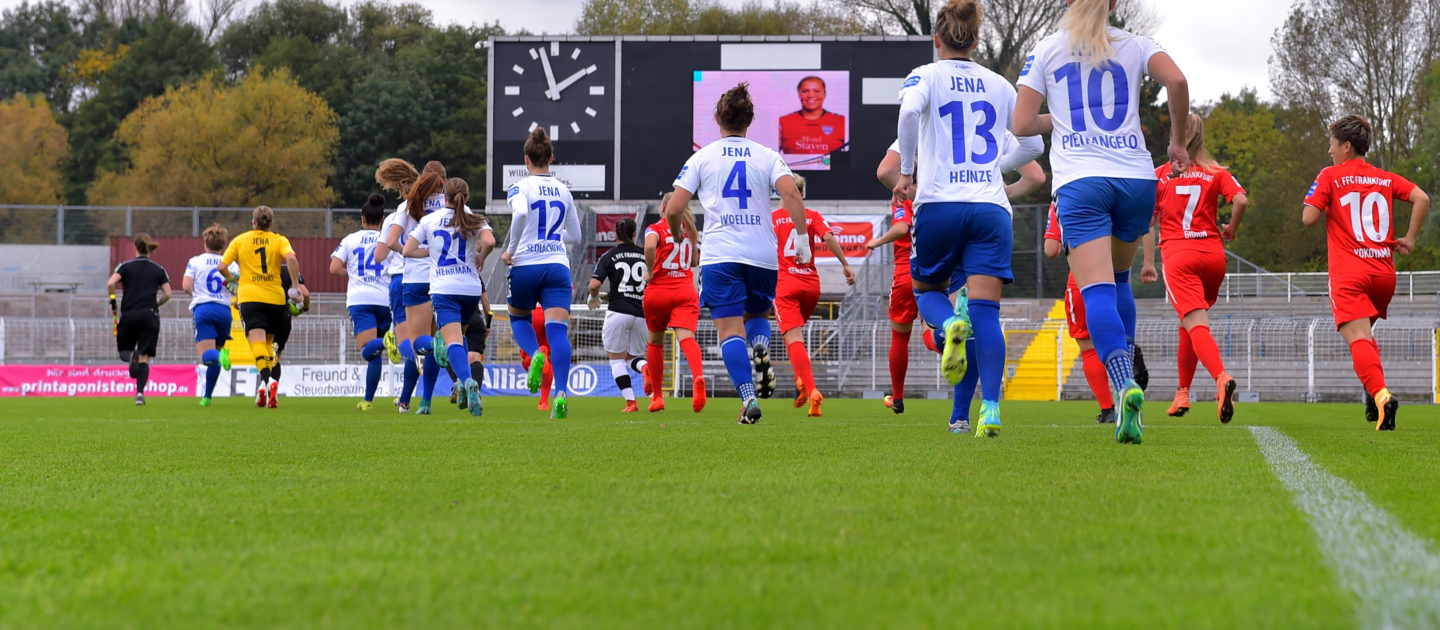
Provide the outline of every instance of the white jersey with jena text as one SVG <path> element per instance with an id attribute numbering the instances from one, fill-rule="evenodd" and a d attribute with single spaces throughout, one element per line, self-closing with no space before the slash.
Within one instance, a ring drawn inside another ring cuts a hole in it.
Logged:
<path id="1" fill-rule="evenodd" d="M 407 284 L 421 284 L 428 283 L 430 278 L 431 264 L 429 258 L 404 258 L 403 274 L 402 283 Z M 435 194 L 426 199 L 424 203 L 424 214 L 428 215 L 446 208 L 446 202 L 443 194 Z M 409 216 L 408 210 L 396 221 L 402 231 L 402 236 L 412 233 L 418 222 Z"/>
<path id="2" fill-rule="evenodd" d="M 900 115 L 897 134 L 901 157 L 901 172 L 915 174 L 917 210 L 926 203 L 958 202 L 994 204 L 1009 209 L 1001 166 L 1013 116 L 1016 91 L 1003 77 L 970 60 L 947 59 L 918 67 L 909 74 L 900 91 Z M 1029 141 L 1030 149 L 1043 148 L 1043 143 Z"/>
<path id="3" fill-rule="evenodd" d="M 189 310 L 193 311 L 199 305 L 209 303 L 230 304 L 231 295 L 225 286 L 225 281 L 218 270 L 222 257 L 221 253 L 206 252 L 193 257 L 188 261 L 184 276 L 193 279 L 193 287 Z M 239 263 L 232 263 L 229 269 L 232 274 L 238 276 L 239 272 Z"/>
<path id="4" fill-rule="evenodd" d="M 512 224 L 508 234 L 506 251 L 512 254 L 513 267 L 545 264 L 558 264 L 570 266 L 565 244 L 578 243 L 582 237 L 578 214 L 571 193 L 566 185 L 551 174 L 526 176 L 508 190 L 507 202 L 512 211 Z"/>
<path id="5" fill-rule="evenodd" d="M 481 296 L 484 292 L 484 285 L 478 272 L 476 244 L 477 234 L 467 240 L 452 224 L 455 211 L 448 208 L 426 215 L 409 235 L 428 249 L 429 259 L 432 266 L 430 278 L 430 295 L 442 295 Z M 486 225 L 481 228 L 482 232 L 492 229 Z"/>
<path id="6" fill-rule="evenodd" d="M 1050 156 L 1054 191 L 1079 178 L 1093 177 L 1156 180 L 1155 169 L 1143 135 L 1138 112 L 1141 87 L 1151 57 L 1166 51 L 1152 40 L 1111 27 L 1109 33 L 1114 53 L 1113 58 L 1100 64 L 1082 63 L 1072 50 L 1064 30 L 1051 35 L 1040 42 L 1027 60 L 1019 78 L 1019 85 L 1033 89 L 1047 99 L 1053 125 Z"/>
<path id="7" fill-rule="evenodd" d="M 705 215 L 700 265 L 720 263 L 740 263 L 771 270 L 778 270 L 777 242 L 771 219 L 771 195 L 781 177 L 790 177 L 792 172 L 777 152 L 744 137 L 730 136 L 716 141 L 702 148 L 689 158 L 674 182 L 674 186 L 688 191 L 699 200 Z"/>
<path id="8" fill-rule="evenodd" d="M 374 253 L 380 238 L 380 232 L 376 230 L 362 229 L 343 238 L 330 257 L 341 260 L 345 264 L 348 277 L 346 296 L 346 306 L 372 305 L 381 306 L 389 306 L 389 289 L 390 275 L 385 271 L 385 266 L 375 262 Z"/>
<path id="9" fill-rule="evenodd" d="M 380 229 L 380 237 L 383 242 L 388 236 L 392 226 L 397 226 L 401 220 L 406 214 L 407 202 L 402 200 L 395 212 L 386 216 Z M 386 275 L 393 277 L 403 274 L 404 258 L 400 251 L 388 251 L 384 263 Z M 402 231 L 397 242 L 402 252 L 408 235 Z"/>

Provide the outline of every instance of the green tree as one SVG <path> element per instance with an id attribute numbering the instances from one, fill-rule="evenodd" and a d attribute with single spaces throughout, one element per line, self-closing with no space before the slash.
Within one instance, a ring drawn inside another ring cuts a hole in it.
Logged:
<path id="1" fill-rule="evenodd" d="M 48 0 L 35 4 L 23 3 L 18 7 L 5 10 L 0 18 L 0 98 L 7 98 L 18 93 L 46 95 L 49 103 L 63 111 L 70 111 L 76 95 L 75 81 L 67 70 L 85 48 L 99 45 L 102 25 L 89 20 L 58 0 Z"/>

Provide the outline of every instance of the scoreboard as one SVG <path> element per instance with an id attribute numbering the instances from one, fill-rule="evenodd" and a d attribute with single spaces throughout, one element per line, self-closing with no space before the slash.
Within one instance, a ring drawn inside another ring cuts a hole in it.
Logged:
<path id="1" fill-rule="evenodd" d="M 930 37 L 502 37 L 490 39 L 488 166 L 488 199 L 502 202 L 509 184 L 525 175 L 522 146 L 533 128 L 545 127 L 554 143 L 556 175 L 568 182 L 577 200 L 652 201 L 671 188 L 676 174 L 695 150 L 721 136 L 712 119 L 718 96 L 739 83 L 748 83 L 757 114 L 747 136 L 781 153 L 794 171 L 807 177 L 807 198 L 818 200 L 872 200 L 877 197 L 876 166 L 895 137 L 899 87 L 910 70 L 935 59 Z"/>

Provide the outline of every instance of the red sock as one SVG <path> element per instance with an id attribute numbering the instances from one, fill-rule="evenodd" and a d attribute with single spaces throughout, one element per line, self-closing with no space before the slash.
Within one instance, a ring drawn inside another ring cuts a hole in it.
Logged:
<path id="1" fill-rule="evenodd" d="M 553 372 L 551 363 L 548 359 L 550 352 L 549 348 L 542 346 L 541 349 L 546 355 L 547 359 L 544 363 L 542 370 L 542 380 L 540 394 L 540 400 L 547 403 L 550 399 L 550 395 L 553 382 Z"/>
<path id="2" fill-rule="evenodd" d="M 1214 380 L 1225 372 L 1222 356 L 1208 326 L 1195 326 L 1189 332 L 1193 353 L 1206 368 Z M 1193 375 L 1194 368 L 1192 364 L 1191 371 Z"/>
<path id="3" fill-rule="evenodd" d="M 903 398 L 904 387 L 908 368 L 910 331 L 901 332 L 892 330 L 892 338 L 889 353 L 889 367 L 892 384 L 893 397 L 897 399 Z"/>
<path id="4" fill-rule="evenodd" d="M 926 348 L 935 353 L 942 353 L 935 341 L 935 331 L 927 328 L 922 330 L 922 339 Z"/>
<path id="5" fill-rule="evenodd" d="M 1082 367 L 1088 384 L 1099 405 L 1103 409 L 1111 409 L 1114 405 L 1109 386 L 1108 374 L 1104 365 L 1100 360 L 1095 350 L 1092 348 L 1082 351 Z"/>
<path id="6" fill-rule="evenodd" d="M 1354 370 L 1366 391 L 1373 395 L 1386 387 L 1378 344 L 1372 339 L 1358 339 L 1350 345 Z"/>
<path id="7" fill-rule="evenodd" d="M 814 379 L 809 356 L 803 341 L 795 341 L 787 345 L 788 356 L 796 375 L 801 385 L 807 393 L 814 389 Z"/>
<path id="8" fill-rule="evenodd" d="M 680 347 L 682 352 L 685 356 L 690 370 L 692 379 L 698 377 L 703 377 L 703 358 L 700 348 L 696 339 L 692 337 L 680 340 Z"/>
<path id="9" fill-rule="evenodd" d="M 1192 384 L 1198 361 L 1191 336 L 1182 326 L 1178 335 L 1177 370 L 1179 379 L 1178 388 L 1188 389 Z"/>
<path id="10" fill-rule="evenodd" d="M 647 366 L 645 378 L 649 380 L 652 397 L 662 397 L 662 384 L 664 380 L 664 349 L 662 345 L 652 343 L 647 345 Z"/>

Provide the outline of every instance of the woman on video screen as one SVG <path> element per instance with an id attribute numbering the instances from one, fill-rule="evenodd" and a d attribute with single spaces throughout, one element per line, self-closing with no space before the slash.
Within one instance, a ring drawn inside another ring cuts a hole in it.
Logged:
<path id="1" fill-rule="evenodd" d="M 826 85 L 823 79 L 817 76 L 807 76 L 798 83 L 797 92 L 801 107 L 799 111 L 784 115 L 779 120 L 780 153 L 790 155 L 821 155 L 844 149 L 846 143 L 846 122 L 844 116 L 823 109 L 826 93 Z"/>

